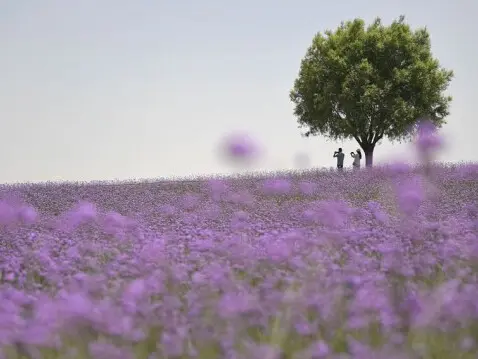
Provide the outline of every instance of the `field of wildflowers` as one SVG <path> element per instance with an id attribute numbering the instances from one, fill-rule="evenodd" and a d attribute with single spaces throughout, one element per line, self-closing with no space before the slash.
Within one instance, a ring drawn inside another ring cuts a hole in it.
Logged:
<path id="1" fill-rule="evenodd" d="M 93 358 L 97 359 L 170 358 L 304 359 L 321 358 L 477 358 L 478 343 L 478 165 L 434 165 L 419 166 L 393 165 L 348 173 L 306 171 L 279 176 L 175 182 L 112 184 L 47 184 L 0 186 L 0 340 L 1 358 Z M 437 145 L 435 141 L 423 136 L 418 147 L 423 153 Z"/>

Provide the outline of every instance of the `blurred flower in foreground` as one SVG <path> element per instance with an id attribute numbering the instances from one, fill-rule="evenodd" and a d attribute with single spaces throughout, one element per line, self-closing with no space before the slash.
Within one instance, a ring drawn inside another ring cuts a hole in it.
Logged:
<path id="1" fill-rule="evenodd" d="M 116 212 L 112 211 L 111 211 L 107 213 L 106 214 L 103 219 L 103 229 L 105 233 L 112 235 L 119 234 L 125 227 L 127 223 L 127 218 Z"/>
<path id="2" fill-rule="evenodd" d="M 97 214 L 97 209 L 95 204 L 83 201 L 79 203 L 75 210 L 75 214 L 80 220 L 85 221 L 94 220 L 96 218 Z"/>
<path id="3" fill-rule="evenodd" d="M 243 163 L 248 162 L 256 158 L 258 155 L 259 150 L 256 142 L 248 135 L 244 133 L 236 133 L 231 135 L 227 136 L 223 142 L 221 154 L 223 156 L 229 161 L 239 162 Z"/>
<path id="4" fill-rule="evenodd" d="M 390 175 L 394 176 L 397 175 L 409 173 L 411 171 L 411 167 L 409 164 L 402 162 L 394 162 L 388 166 L 388 168 Z"/>
<path id="5" fill-rule="evenodd" d="M 253 154 L 255 150 L 254 145 L 249 137 L 245 135 L 237 135 L 230 138 L 228 146 L 229 155 L 233 157 L 248 157 Z"/>
<path id="6" fill-rule="evenodd" d="M 424 195 L 423 191 L 421 187 L 417 181 L 411 181 L 398 187 L 397 191 L 398 203 L 400 210 L 405 214 L 411 216 L 415 214 L 418 210 L 424 199 Z"/>
<path id="7" fill-rule="evenodd" d="M 81 201 L 73 208 L 64 215 L 60 227 L 64 230 L 70 232 L 74 230 L 79 226 L 84 223 L 92 221 L 96 218 L 97 214 L 97 210 L 95 205 L 89 202 Z"/>
<path id="8" fill-rule="evenodd" d="M 317 185 L 315 183 L 306 181 L 302 181 L 300 182 L 299 183 L 299 189 L 302 194 L 307 195 L 312 195 L 316 190 L 317 189 Z"/>
<path id="9" fill-rule="evenodd" d="M 33 207 L 29 206 L 22 206 L 19 210 L 18 214 L 20 219 L 23 223 L 30 224 L 35 223 L 38 217 L 38 215 L 36 211 Z"/>
<path id="10" fill-rule="evenodd" d="M 425 155 L 429 156 L 435 152 L 443 146 L 443 142 L 441 137 L 437 133 L 437 129 L 435 125 L 429 120 L 421 120 L 418 125 L 418 131 L 416 143 L 416 147 L 419 153 Z"/>
<path id="11" fill-rule="evenodd" d="M 5 225 L 14 222 L 16 219 L 16 214 L 14 209 L 10 204 L 5 201 L 0 201 L 0 224 Z"/>
<path id="12" fill-rule="evenodd" d="M 292 185 L 290 181 L 286 179 L 272 178 L 274 179 L 268 179 L 263 182 L 263 189 L 264 193 L 269 194 L 286 194 L 290 192 L 292 187 Z"/>

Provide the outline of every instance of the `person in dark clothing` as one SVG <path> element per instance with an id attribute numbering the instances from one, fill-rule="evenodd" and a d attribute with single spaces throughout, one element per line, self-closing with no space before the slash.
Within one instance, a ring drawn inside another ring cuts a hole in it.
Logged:
<path id="1" fill-rule="evenodd" d="M 342 148 L 339 148 L 338 151 L 335 151 L 333 157 L 336 158 L 337 158 L 337 169 L 339 170 L 343 170 L 344 158 L 345 156 L 343 152 L 342 153 Z"/>

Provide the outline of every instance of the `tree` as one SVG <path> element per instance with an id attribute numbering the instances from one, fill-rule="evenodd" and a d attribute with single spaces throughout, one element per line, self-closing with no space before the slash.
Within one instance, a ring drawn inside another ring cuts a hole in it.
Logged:
<path id="1" fill-rule="evenodd" d="M 335 32 L 327 31 L 323 34 L 318 32 L 301 63 L 299 74 L 290 93 L 290 99 L 295 104 L 294 115 L 298 118 L 299 127 L 308 129 L 304 136 L 322 135 L 335 140 L 342 139 L 355 139 L 364 151 L 367 166 L 372 166 L 375 146 L 384 137 L 399 142 L 410 139 L 413 134 L 417 119 L 426 117 L 439 128 L 444 124 L 452 98 L 443 94 L 453 77 L 453 72 L 442 68 L 431 52 L 430 35 L 425 27 L 413 31 L 402 16 L 389 26 L 384 26 L 379 18 L 366 28 L 363 20 L 357 19 L 341 24 Z"/>

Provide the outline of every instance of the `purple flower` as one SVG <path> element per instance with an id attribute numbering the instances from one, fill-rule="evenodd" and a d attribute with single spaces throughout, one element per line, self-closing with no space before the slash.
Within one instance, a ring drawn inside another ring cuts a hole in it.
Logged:
<path id="1" fill-rule="evenodd" d="M 224 318 L 228 318 L 230 319 L 237 316 L 247 312 L 251 310 L 255 307 L 255 302 L 251 295 L 244 293 L 236 293 L 238 294 L 230 293 L 225 293 L 222 297 L 219 303 L 218 309 L 220 315 Z"/>
<path id="2" fill-rule="evenodd" d="M 97 215 L 97 210 L 96 206 L 92 203 L 86 202 L 80 202 L 75 210 L 75 215 L 80 218 L 81 218 L 82 221 L 87 221 L 95 219 Z"/>
<path id="3" fill-rule="evenodd" d="M 237 133 L 232 135 L 227 136 L 225 142 L 225 148 L 226 154 L 230 159 L 235 160 L 239 160 L 250 159 L 255 156 L 258 152 L 258 148 L 255 142 L 249 135 L 242 133 Z"/>
<path id="4" fill-rule="evenodd" d="M 178 357 L 182 355 L 184 351 L 184 338 L 180 335 L 172 333 L 163 332 L 161 336 L 161 344 L 162 350 L 166 357 Z"/>
<path id="5" fill-rule="evenodd" d="M 212 197 L 213 200 L 218 201 L 221 197 L 221 196 L 227 192 L 228 188 L 228 187 L 225 181 L 217 179 L 213 179 L 208 181 L 208 188 L 210 189 Z"/>
<path id="6" fill-rule="evenodd" d="M 397 162 L 390 164 L 388 167 L 389 173 L 393 176 L 399 174 L 405 174 L 410 172 L 411 168 L 412 167 L 408 164 L 403 162 Z"/>
<path id="7" fill-rule="evenodd" d="M 137 300 L 141 298 L 144 293 L 146 289 L 146 284 L 144 280 L 142 279 L 137 279 L 133 281 L 132 281 L 127 287 L 124 293 L 124 298 L 130 300 Z"/>
<path id="8" fill-rule="evenodd" d="M 292 249 L 290 244 L 280 240 L 276 240 L 274 241 L 269 241 L 269 243 L 267 243 L 267 252 L 270 259 L 271 260 L 275 262 L 282 262 L 286 261 L 291 254 L 292 253 Z"/>
<path id="9" fill-rule="evenodd" d="M 316 343 L 315 342 L 313 349 L 314 355 L 319 358 L 326 357 L 329 353 L 330 351 L 328 346 L 324 341 L 320 341 Z"/>
<path id="10" fill-rule="evenodd" d="M 12 223 L 16 221 L 16 212 L 14 209 L 8 202 L 4 201 L 0 201 L 0 224 L 6 225 Z"/>
<path id="11" fill-rule="evenodd" d="M 301 181 L 299 184 L 299 188 L 302 194 L 308 195 L 312 195 L 316 190 L 317 189 L 317 185 L 315 183 L 307 181 Z"/>
<path id="12" fill-rule="evenodd" d="M 105 232 L 105 233 L 113 235 L 118 234 L 120 231 L 124 229 L 127 223 L 126 218 L 117 212 L 111 211 L 106 214 L 103 219 L 103 228 Z"/>
<path id="13" fill-rule="evenodd" d="M 428 154 L 433 152 L 441 148 L 443 144 L 443 140 L 438 136 L 436 127 L 432 122 L 428 120 L 423 121 L 419 122 L 418 129 L 418 134 L 416 142 L 416 146 L 419 152 L 424 154 Z"/>
<path id="14" fill-rule="evenodd" d="M 81 293 L 72 293 L 67 295 L 65 299 L 64 297 L 63 308 L 64 308 L 66 317 L 73 319 L 88 319 L 93 313 L 94 305 L 90 299 L 85 294 Z"/>
<path id="15" fill-rule="evenodd" d="M 22 207 L 21 207 L 18 214 L 20 219 L 23 223 L 29 224 L 33 224 L 37 221 L 38 215 L 35 209 L 29 206 L 24 206 Z"/>
<path id="16" fill-rule="evenodd" d="M 400 208 L 403 213 L 410 216 L 415 214 L 418 210 L 425 198 L 423 191 L 420 185 L 416 181 L 412 181 L 405 184 L 399 185 L 397 193 L 398 199 L 398 204 Z"/>
<path id="17" fill-rule="evenodd" d="M 317 203 L 316 207 L 317 215 L 320 222 L 327 227 L 333 228 L 337 228 L 343 226 L 347 221 L 349 216 L 352 212 L 352 209 L 345 202 L 341 201 L 325 201 Z"/>
<path id="18" fill-rule="evenodd" d="M 268 179 L 263 182 L 263 189 L 266 194 L 288 194 L 291 190 L 292 187 L 290 181 L 285 179 Z"/>

